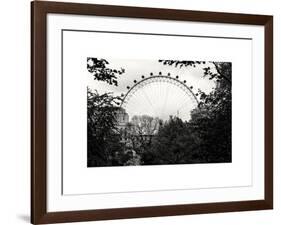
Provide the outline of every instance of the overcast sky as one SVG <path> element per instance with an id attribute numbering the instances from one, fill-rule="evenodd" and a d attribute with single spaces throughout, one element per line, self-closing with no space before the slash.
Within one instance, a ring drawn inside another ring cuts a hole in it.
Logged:
<path id="1" fill-rule="evenodd" d="M 189 66 L 180 68 L 173 66 L 168 66 L 158 62 L 158 59 L 154 60 L 148 60 L 144 59 L 134 60 L 127 59 L 105 58 L 110 63 L 106 67 L 117 69 L 124 68 L 126 72 L 118 77 L 118 86 L 109 85 L 105 82 L 97 81 L 93 79 L 93 76 L 89 71 L 88 76 L 88 86 L 93 90 L 97 90 L 99 94 L 107 92 L 112 92 L 116 95 L 126 94 L 128 86 L 132 87 L 134 84 L 134 80 L 140 81 L 143 74 L 147 78 L 151 72 L 156 75 L 160 72 L 164 75 L 170 73 L 172 78 L 178 76 L 181 81 L 186 80 L 186 86 L 193 86 L 193 91 L 196 93 L 198 89 L 208 93 L 215 87 L 215 83 L 207 78 L 203 78 L 203 71 L 202 67 L 210 66 L 212 68 L 213 64 L 198 65 L 194 68 Z M 187 121 L 190 119 L 190 112 L 194 107 L 191 98 L 183 91 L 178 87 L 173 84 L 165 82 L 155 82 L 138 89 L 135 93 L 129 100 L 125 108 L 131 118 L 135 115 L 148 115 L 161 118 L 165 120 L 169 118 L 169 115 L 176 115 Z"/>

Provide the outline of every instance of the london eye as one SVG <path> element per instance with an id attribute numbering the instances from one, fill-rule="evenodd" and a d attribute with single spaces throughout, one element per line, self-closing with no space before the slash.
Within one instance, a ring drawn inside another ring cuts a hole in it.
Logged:
<path id="1" fill-rule="evenodd" d="M 132 84 L 127 86 L 127 92 L 124 94 L 122 94 L 123 99 L 121 107 L 125 109 L 127 113 L 131 116 L 144 114 L 166 120 L 171 116 L 176 116 L 187 122 L 190 118 L 190 114 L 191 110 L 197 107 L 198 103 L 197 94 L 195 94 L 193 90 L 193 86 L 188 86 L 187 81 L 185 80 L 181 80 L 179 75 L 173 75 L 169 73 L 163 74 L 160 72 L 157 74 L 150 73 L 149 75 L 142 75 L 139 80 L 133 80 Z"/>

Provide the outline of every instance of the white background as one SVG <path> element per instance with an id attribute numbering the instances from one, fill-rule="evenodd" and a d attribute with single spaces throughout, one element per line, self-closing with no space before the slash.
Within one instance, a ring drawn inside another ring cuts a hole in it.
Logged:
<path id="1" fill-rule="evenodd" d="M 78 16 L 49 15 L 48 20 L 48 127 L 48 211 L 86 209 L 168 204 L 179 204 L 201 202 L 245 200 L 247 199 L 263 199 L 263 180 L 256 177 L 263 177 L 263 167 L 259 166 L 263 161 L 263 112 L 262 100 L 263 96 L 263 28 L 255 26 L 223 25 L 216 26 L 212 24 L 172 22 L 101 18 Z M 189 58 L 201 60 L 232 61 L 233 77 L 233 112 L 232 116 L 233 126 L 233 146 L 232 164 L 209 164 L 142 167 L 86 168 L 86 118 L 86 80 L 88 72 L 84 66 L 86 57 L 93 54 L 107 58 L 107 55 L 123 58 L 135 59 L 140 58 Z M 58 97 L 61 93 L 60 37 L 62 28 L 89 30 L 109 30 L 148 33 L 164 33 L 215 36 L 240 37 L 251 37 L 254 41 L 246 40 L 210 38 L 179 37 L 142 35 L 131 35 L 109 34 L 64 31 L 64 65 L 63 92 L 64 103 L 63 117 L 64 125 L 63 134 L 64 140 L 63 147 L 63 193 L 69 196 L 60 196 L 61 189 L 56 182 L 61 180 L 59 175 L 61 150 L 60 135 L 61 103 Z M 251 146 L 251 112 L 252 108 L 251 99 L 252 90 L 251 85 L 251 54 L 253 54 L 254 70 L 255 77 L 253 85 L 253 122 L 260 125 L 253 127 L 253 138 L 255 145 Z M 112 193 L 123 192 L 115 195 L 88 195 L 92 193 Z M 86 200 L 76 200 L 86 196 L 72 196 L 78 194 L 88 194 Z M 106 43 L 106 45 L 94 45 L 90 43 Z M 256 153 L 251 155 L 252 146 Z M 155 191 L 165 189 L 165 192 Z M 137 191 L 138 193 L 123 193 Z M 172 192 L 179 189 L 182 191 Z M 146 49 L 150 51 L 149 56 Z"/>
<path id="2" fill-rule="evenodd" d="M 165 23 L 157 21 L 149 22 L 141 20 L 145 25 L 136 25 L 136 20 L 130 21 L 122 19 L 108 19 L 70 16 L 61 21 L 61 16 L 53 16 L 49 17 L 49 45 L 48 68 L 49 82 L 49 113 L 53 113 L 49 118 L 50 129 L 48 135 L 49 151 L 54 153 L 48 154 L 50 167 L 54 165 L 50 163 L 60 157 L 61 142 L 56 140 L 60 135 L 60 102 L 57 97 L 61 94 L 60 86 L 61 68 L 57 65 L 60 60 L 60 48 L 55 43 L 60 41 L 61 27 L 87 29 L 120 30 L 131 31 L 148 32 L 152 31 L 156 33 L 167 32 L 173 33 L 187 31 L 188 34 L 199 34 L 204 30 L 204 36 L 212 34 L 230 36 L 247 36 L 255 38 L 254 43 L 250 40 L 208 38 L 180 37 L 141 35 L 100 34 L 88 32 L 74 32 L 64 31 L 64 37 L 63 98 L 63 134 L 64 142 L 63 157 L 64 173 L 63 178 L 64 194 L 146 191 L 154 190 L 193 189 L 207 187 L 227 187 L 252 185 L 252 161 L 251 148 L 255 149 L 255 155 L 259 156 L 260 148 L 263 152 L 263 132 L 253 134 L 253 139 L 260 142 L 257 146 L 251 146 L 251 127 L 252 123 L 251 116 L 252 105 L 251 100 L 252 89 L 251 78 L 252 72 L 256 75 L 254 87 L 256 91 L 253 97 L 256 122 L 263 123 L 263 114 L 256 114 L 264 109 L 259 100 L 263 97 L 263 90 L 256 85 L 263 87 L 263 68 L 259 62 L 264 59 L 254 57 L 263 53 L 254 47 L 259 43 L 256 36 L 264 31 L 259 27 L 245 27 L 240 31 L 241 27 L 230 26 L 231 28 L 221 25 L 215 30 L 205 24 L 189 24 Z M 233 107 L 232 118 L 233 124 L 232 133 L 233 137 L 232 144 L 232 164 L 211 164 L 133 167 L 92 168 L 90 169 L 85 166 L 87 157 L 86 152 L 87 123 L 86 80 L 88 73 L 85 66 L 86 56 L 94 54 L 107 58 L 106 55 L 124 58 L 180 58 L 202 59 L 218 61 L 231 61 L 233 73 Z M 253 48 L 253 60 L 258 68 L 256 71 L 251 71 L 252 63 L 251 59 Z M 186 200 L 191 198 L 185 193 L 181 193 L 180 198 L 186 195 Z M 94 45 L 90 43 L 107 43 L 105 44 Z M 261 166 L 256 173 L 261 174 Z M 254 130 L 263 130 L 262 126 Z M 169 194 L 164 192 L 162 198 Z M 260 161 L 264 161 L 261 153 Z M 254 165 L 260 165 L 256 160 Z M 61 169 L 60 164 L 56 170 Z M 90 22 L 91 26 L 85 24 Z M 57 172 L 53 175 L 57 177 Z M 198 195 L 202 196 L 204 192 Z"/>
<path id="3" fill-rule="evenodd" d="M 30 161 L 30 91 L 30 8 L 29 1 L 23 0 L 2 1 L 0 6 L 1 12 L 1 40 L 0 45 L 1 61 L 0 101 L 1 105 L 0 120 L 1 133 L 0 137 L 1 151 L 0 173 L 1 181 L 0 195 L 1 203 L 0 207 L 1 213 L 1 224 L 27 224 L 29 219 Z M 207 224 L 214 224 L 219 225 L 227 224 L 231 225 L 244 224 L 252 225 L 261 224 L 276 225 L 280 223 L 281 215 L 280 180 L 281 165 L 279 162 L 281 142 L 277 137 L 281 135 L 280 130 L 280 117 L 275 116 L 275 123 L 275 208 L 273 211 L 247 212 L 242 212 L 218 214 L 185 216 L 140 219 L 115 221 L 93 222 L 87 224 L 95 224 L 114 225 L 123 224 L 188 224 L 192 225 Z M 112 0 L 96 1 L 92 0 L 87 2 L 95 3 L 129 5 L 172 8 L 236 12 L 270 14 L 274 14 L 275 18 L 275 40 L 280 40 L 281 36 L 280 30 L 281 24 L 281 17 L 278 13 L 279 6 L 278 1 L 270 0 L 250 1 L 252 0 L 212 0 L 212 2 L 205 0 L 190 1 L 182 0 L 157 0 L 153 1 L 149 0 L 121 0 L 117 1 Z M 280 76 L 276 76 L 281 73 L 281 66 L 276 63 L 274 70 L 275 74 L 275 115 L 280 114 L 280 98 L 281 94 L 280 89 L 276 84 L 281 84 Z M 275 41 L 275 62 L 280 62 L 280 44 Z"/>
<path id="4" fill-rule="evenodd" d="M 167 22 L 120 19 L 101 18 L 76 16 L 49 15 L 48 20 L 48 143 L 48 211 L 126 207 L 133 206 L 195 203 L 196 202 L 229 201 L 263 198 L 263 180 L 256 177 L 263 177 L 263 167 L 259 166 L 263 161 L 263 112 L 263 81 L 263 28 L 255 26 L 223 25 L 216 26 L 212 24 Z M 149 58 L 189 58 L 201 60 L 232 61 L 233 77 L 233 130 L 233 151 L 232 164 L 213 164 L 183 165 L 143 167 L 86 168 L 86 104 L 86 78 L 88 74 L 84 66 L 86 57 L 93 54 L 104 56 L 108 55 L 123 58 L 147 58 L 147 49 L 150 49 Z M 137 31 L 143 33 L 147 32 L 197 35 L 237 37 L 251 37 L 254 41 L 229 39 L 184 37 L 129 35 L 111 34 L 102 34 L 82 32 L 64 32 L 64 58 L 63 94 L 64 102 L 63 119 L 64 123 L 63 164 L 63 193 L 69 196 L 60 196 L 61 189 L 56 182 L 61 180 L 58 172 L 61 167 L 60 161 L 61 151 L 60 132 L 61 106 L 60 97 L 61 91 L 60 38 L 62 28 L 93 30 Z M 253 82 L 253 104 L 251 102 L 251 58 L 253 53 L 254 70 L 255 78 Z M 251 116 L 252 104 L 254 114 L 253 139 L 255 145 L 251 146 Z M 115 195 L 88 195 L 92 193 L 112 193 L 123 192 Z M 89 194 L 86 196 L 73 196 L 73 194 Z M 106 45 L 94 45 L 90 43 L 106 43 Z M 251 147 L 256 150 L 251 157 Z M 165 192 L 155 191 L 165 189 Z M 123 193 L 137 191 L 138 193 Z M 181 189 L 181 191 L 171 191 Z"/>

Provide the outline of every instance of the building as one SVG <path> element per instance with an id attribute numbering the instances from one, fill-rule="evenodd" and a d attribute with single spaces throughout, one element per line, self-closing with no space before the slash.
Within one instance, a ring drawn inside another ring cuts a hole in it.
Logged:
<path id="1" fill-rule="evenodd" d="M 129 116 L 125 109 L 121 107 L 117 109 L 116 112 L 116 118 L 118 125 L 117 124 L 118 129 L 126 128 L 125 127 L 126 125 L 129 121 Z"/>

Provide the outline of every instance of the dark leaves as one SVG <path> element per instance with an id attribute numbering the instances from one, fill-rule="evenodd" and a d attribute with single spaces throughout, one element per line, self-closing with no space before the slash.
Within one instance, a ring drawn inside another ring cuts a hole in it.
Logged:
<path id="1" fill-rule="evenodd" d="M 121 68 L 120 70 L 108 68 L 107 65 L 109 65 L 109 63 L 107 60 L 103 59 L 99 59 L 91 57 L 88 57 L 87 60 L 87 68 L 90 73 L 93 73 L 93 76 L 95 80 L 107 82 L 108 84 L 118 86 L 117 75 L 120 75 L 124 73 L 125 71 L 125 69 Z"/>
<path id="2" fill-rule="evenodd" d="M 120 104 L 122 100 L 120 96 L 113 96 L 112 93 L 107 93 L 99 95 L 97 91 L 92 92 L 89 88 L 87 91 L 87 114 L 88 122 L 87 120 L 88 138 L 88 166 L 107 166 L 119 163 L 115 160 L 115 156 L 118 155 L 117 152 L 123 151 L 123 144 L 120 142 L 121 138 L 120 134 L 118 132 L 116 115 Z"/>
<path id="3" fill-rule="evenodd" d="M 164 64 L 162 65 L 168 65 L 170 66 L 174 65 L 176 67 L 181 67 L 179 68 L 190 66 L 194 66 L 195 68 L 196 64 L 200 64 L 204 62 L 200 61 L 191 61 L 181 60 L 183 61 L 177 60 L 159 60 L 157 61 Z"/>
<path id="4" fill-rule="evenodd" d="M 209 80 L 214 80 L 220 82 L 228 83 L 228 85 L 231 85 L 231 63 L 229 62 L 208 62 L 208 63 L 213 65 L 212 68 L 210 66 L 206 67 L 203 68 L 203 77 L 208 77 Z M 197 61 L 177 60 L 164 60 L 162 59 L 157 61 L 161 63 L 164 65 L 174 66 L 179 68 L 192 66 L 190 67 L 195 67 L 198 65 L 205 65 L 207 61 Z"/>

